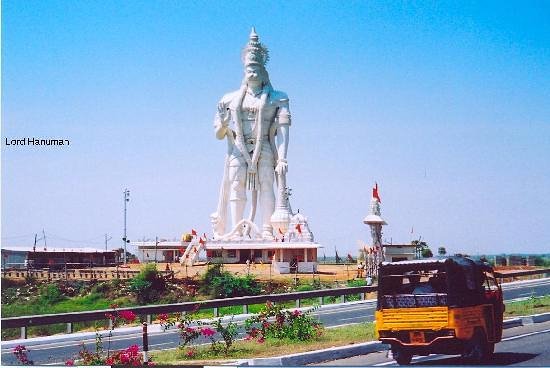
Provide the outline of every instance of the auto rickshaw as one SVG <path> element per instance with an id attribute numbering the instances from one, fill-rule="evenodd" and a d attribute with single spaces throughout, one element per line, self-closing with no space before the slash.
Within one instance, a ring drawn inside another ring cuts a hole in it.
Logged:
<path id="1" fill-rule="evenodd" d="M 413 355 L 446 354 L 460 354 L 470 363 L 478 363 L 488 359 L 494 352 L 495 343 L 500 342 L 502 337 L 503 317 L 504 307 L 501 288 L 495 276 L 492 268 L 488 263 L 463 257 L 448 257 L 450 258 L 389 262 L 382 262 L 379 268 L 377 310 L 375 313 L 377 333 L 380 341 L 391 345 L 393 357 L 400 365 L 410 364 Z"/>

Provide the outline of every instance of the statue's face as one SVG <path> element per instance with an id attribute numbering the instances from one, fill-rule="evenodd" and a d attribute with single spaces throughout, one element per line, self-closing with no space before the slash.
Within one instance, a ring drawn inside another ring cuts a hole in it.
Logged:
<path id="1" fill-rule="evenodd" d="M 253 65 L 255 64 L 246 66 L 245 71 L 245 77 L 248 85 L 258 85 L 262 83 L 261 76 L 261 67 L 258 65 Z"/>

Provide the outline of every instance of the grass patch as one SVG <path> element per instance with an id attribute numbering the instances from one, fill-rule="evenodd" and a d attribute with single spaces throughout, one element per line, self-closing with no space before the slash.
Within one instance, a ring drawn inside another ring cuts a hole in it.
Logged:
<path id="1" fill-rule="evenodd" d="M 235 342 L 234 347 L 226 357 L 221 354 L 214 354 L 208 345 L 197 346 L 193 347 L 195 353 L 191 356 L 187 356 L 188 348 L 184 349 L 179 348 L 171 350 L 155 352 L 151 353 L 155 364 L 180 364 L 184 365 L 195 364 L 205 364 L 211 362 L 220 362 L 220 360 L 254 358 L 276 356 L 284 355 L 327 348 L 371 341 L 375 339 L 374 323 L 362 323 L 338 328 L 325 329 L 322 336 L 312 341 L 304 342 L 285 340 L 268 339 L 262 344 L 255 341 L 245 341 L 243 340 Z"/>
<path id="2" fill-rule="evenodd" d="M 539 297 L 531 297 L 524 301 L 520 301 L 506 304 L 504 315 L 506 319 L 506 317 L 513 317 L 529 315 L 541 313 L 550 312 L 550 295 L 547 295 Z"/>

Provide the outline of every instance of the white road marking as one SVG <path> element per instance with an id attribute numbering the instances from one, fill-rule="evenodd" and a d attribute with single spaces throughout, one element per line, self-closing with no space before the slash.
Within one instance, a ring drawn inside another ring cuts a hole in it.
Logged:
<path id="1" fill-rule="evenodd" d="M 363 319 L 366 317 L 359 316 L 358 317 L 344 318 L 339 319 L 342 321 L 351 320 Z"/>
<path id="2" fill-rule="evenodd" d="M 535 335 L 546 333 L 550 332 L 550 329 L 546 329 L 546 330 L 537 331 L 520 335 L 512 336 L 507 338 L 503 338 L 502 341 L 508 341 L 522 338 Z"/>

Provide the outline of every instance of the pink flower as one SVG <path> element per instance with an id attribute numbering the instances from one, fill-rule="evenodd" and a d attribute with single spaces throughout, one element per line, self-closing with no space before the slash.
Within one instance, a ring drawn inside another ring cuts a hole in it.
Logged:
<path id="1" fill-rule="evenodd" d="M 18 354 L 16 353 L 21 353 L 26 351 L 26 347 L 23 345 L 18 345 L 16 346 L 12 349 L 13 353 Z"/>
<path id="2" fill-rule="evenodd" d="M 262 324 L 262 326 L 265 330 L 266 329 L 270 327 L 270 323 L 266 321 L 265 320 Z"/>
<path id="3" fill-rule="evenodd" d="M 169 316 L 168 318 L 168 314 L 164 313 L 158 315 L 158 319 L 161 321 L 165 321 L 168 320 Z"/>
<path id="4" fill-rule="evenodd" d="M 109 357 L 105 360 L 105 364 L 108 365 L 113 365 L 115 364 L 114 361 L 113 357 Z"/>
<path id="5" fill-rule="evenodd" d="M 292 311 L 294 312 L 292 313 L 294 317 L 300 316 L 301 314 L 301 312 L 300 311 L 296 309 L 297 310 Z"/>
<path id="6" fill-rule="evenodd" d="M 120 317 L 128 322 L 132 322 L 137 318 L 134 312 L 130 311 L 120 311 L 119 314 Z"/>
<path id="7" fill-rule="evenodd" d="M 195 350 L 193 349 L 188 349 L 187 353 L 186 351 L 186 356 L 189 357 L 193 357 L 195 354 Z"/>
<path id="8" fill-rule="evenodd" d="M 129 362 L 130 361 L 130 357 L 129 357 L 128 353 L 124 352 L 120 354 L 120 363 L 125 364 Z"/>
<path id="9" fill-rule="evenodd" d="M 205 337 L 210 337 L 214 335 L 215 333 L 215 331 L 210 328 L 203 328 L 202 327 L 201 332 Z"/>
<path id="10" fill-rule="evenodd" d="M 74 360 L 70 359 L 69 359 L 65 362 L 65 366 L 74 366 Z"/>
<path id="11" fill-rule="evenodd" d="M 134 355 L 137 355 L 139 353 L 139 349 L 138 345 L 134 345 L 136 344 L 129 346 L 126 351 Z"/>
<path id="12" fill-rule="evenodd" d="M 258 343 L 264 343 L 265 341 L 264 337 L 262 336 L 260 336 L 257 340 Z"/>

